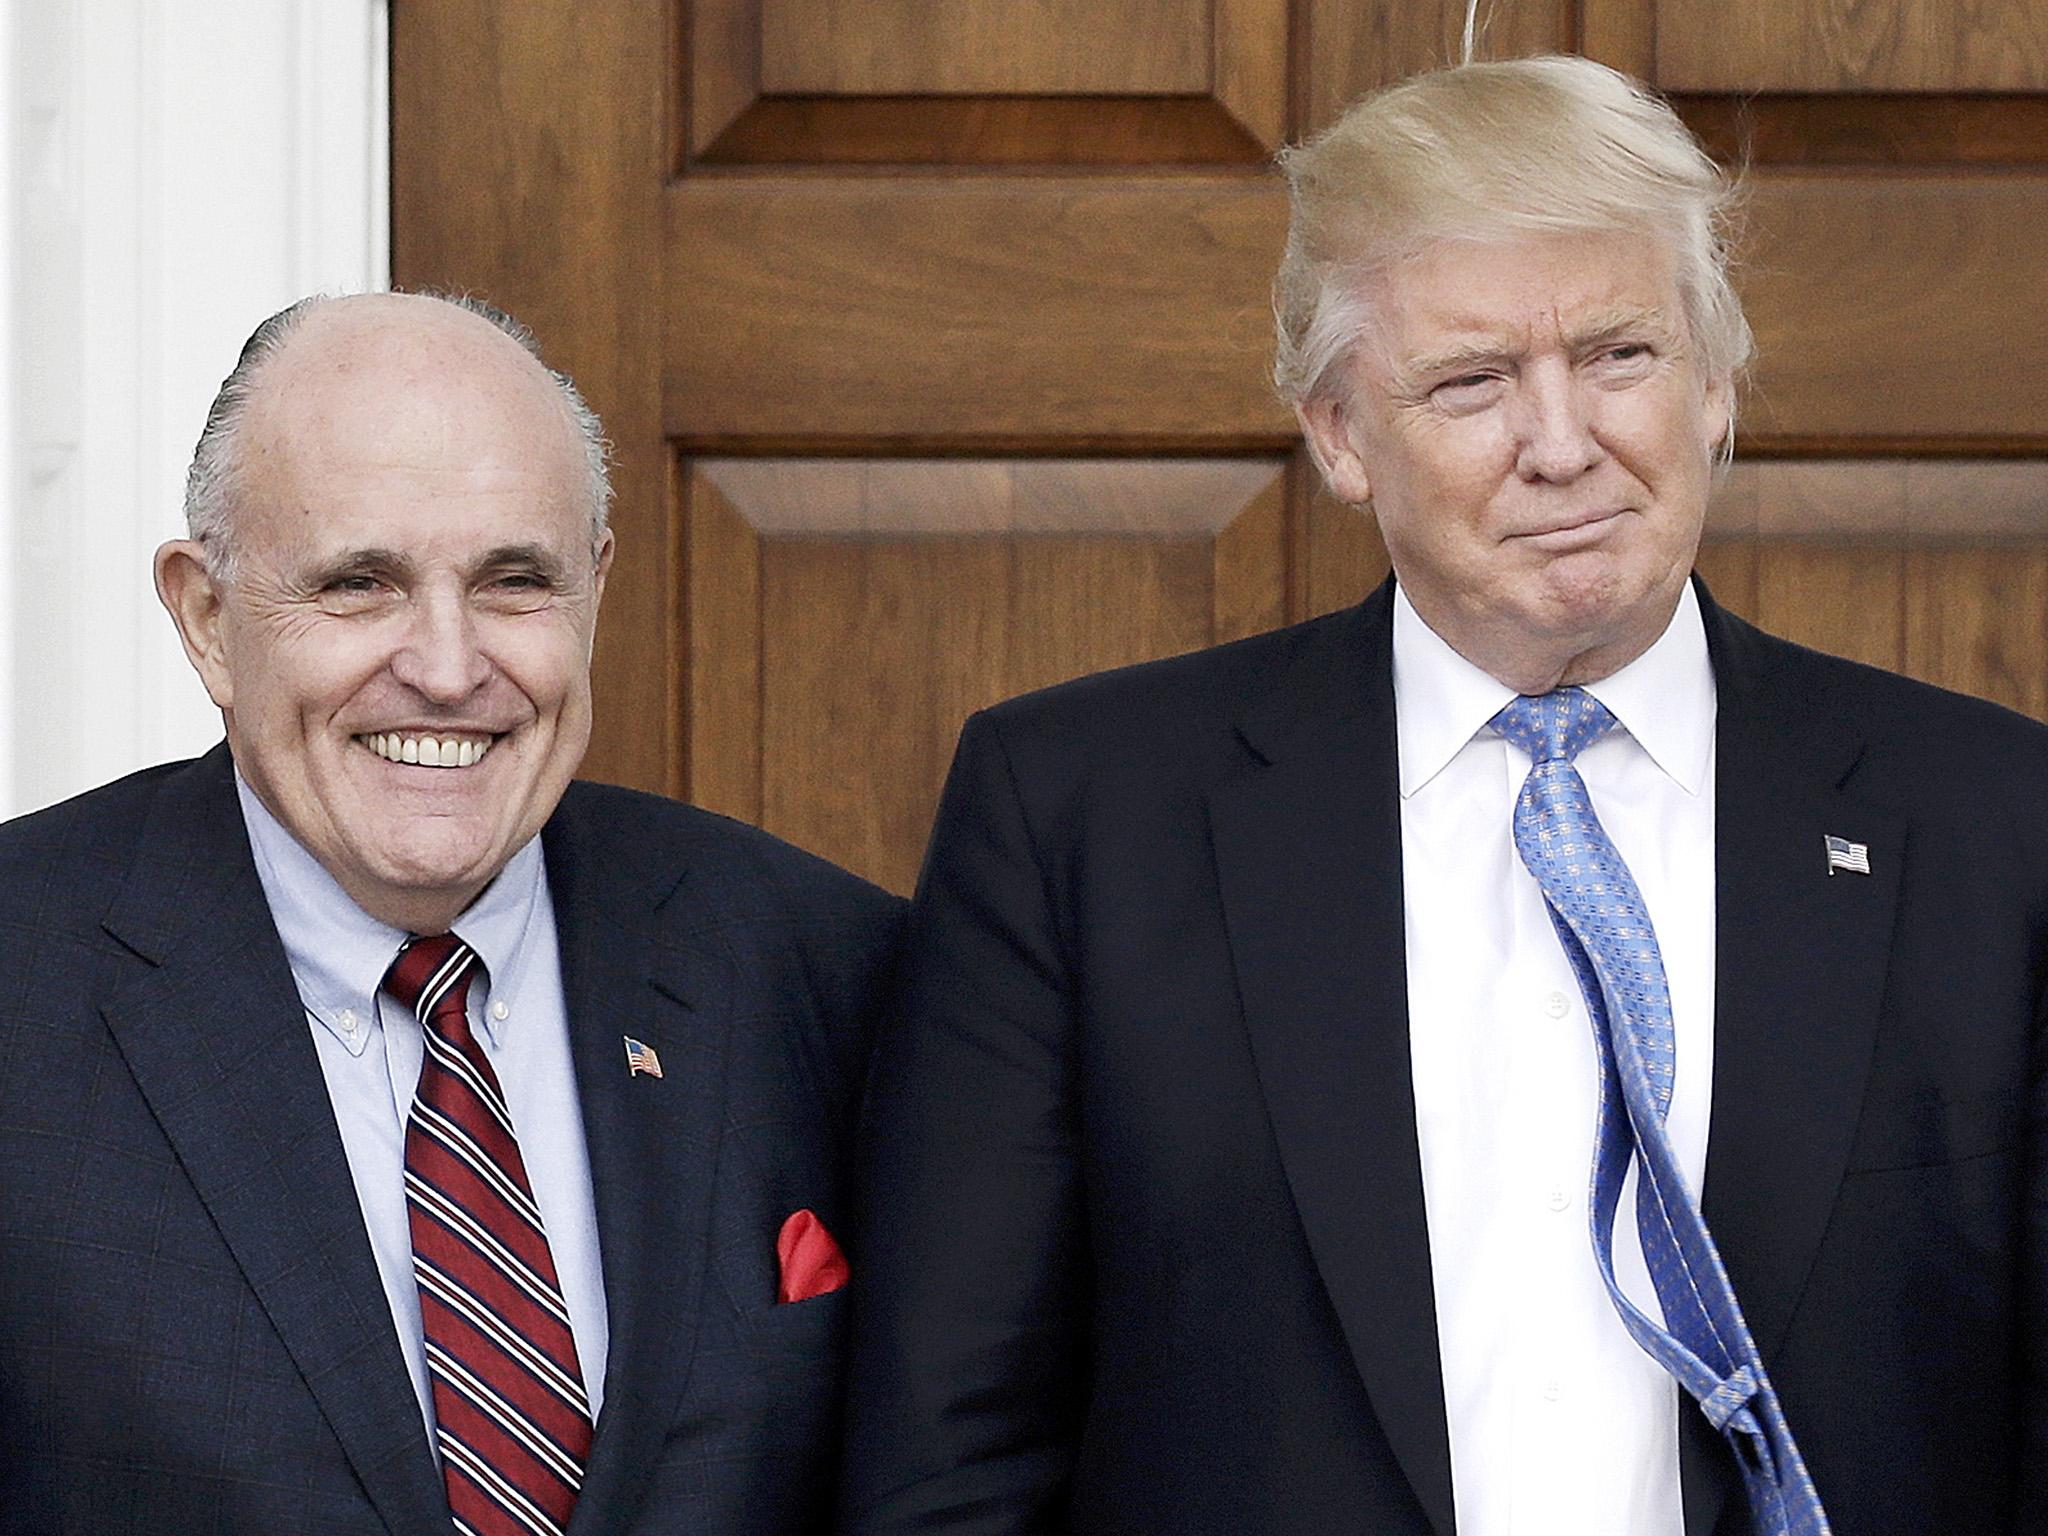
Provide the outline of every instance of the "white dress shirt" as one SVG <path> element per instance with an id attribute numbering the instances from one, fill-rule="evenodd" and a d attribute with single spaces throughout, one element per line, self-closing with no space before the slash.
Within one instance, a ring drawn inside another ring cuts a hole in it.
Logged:
<path id="1" fill-rule="evenodd" d="M 1683 1536 L 1677 1452 L 1679 1389 L 1624 1330 L 1601 1280 L 1590 1245 L 1588 1207 L 1597 1102 L 1596 1050 L 1588 1015 L 1535 883 L 1512 846 L 1511 814 L 1531 761 L 1487 727 L 1514 692 L 1450 649 L 1397 590 L 1393 640 L 1412 1071 L 1458 1529 L 1470 1536 Z M 1696 1193 L 1705 1167 L 1712 1067 L 1715 689 L 1696 597 L 1689 584 L 1664 635 L 1636 661 L 1588 689 L 1621 723 L 1576 759 L 1598 816 L 1642 888 L 1671 985 L 1676 1043 L 1676 1081 L 1667 1126 L 1681 1167 Z M 1625 1289 L 1651 1318 L 1660 1318 L 1636 1234 L 1632 1174 L 1616 1222 L 1614 1264 Z"/>
<path id="2" fill-rule="evenodd" d="M 304 1005 L 393 1322 L 412 1377 L 431 1445 L 435 1443 L 433 1407 L 403 1179 L 405 1127 L 423 1063 L 424 1037 L 417 1016 L 380 989 L 383 976 L 408 935 L 365 914 L 311 854 L 274 818 L 238 773 L 235 779 L 259 877 Z M 601 1406 L 608 1328 L 592 1187 L 561 983 L 558 941 L 538 837 L 526 843 L 454 925 L 454 932 L 480 956 L 486 973 L 469 987 L 466 1011 L 476 1039 L 500 1080 L 557 1272 L 594 1420 Z"/>

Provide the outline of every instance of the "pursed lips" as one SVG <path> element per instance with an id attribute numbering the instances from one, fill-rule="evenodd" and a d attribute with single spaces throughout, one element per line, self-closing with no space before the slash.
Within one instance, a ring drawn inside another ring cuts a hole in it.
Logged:
<path id="1" fill-rule="evenodd" d="M 1513 539 L 1540 539 L 1567 535 L 1595 529 L 1620 517 L 1630 509 L 1623 507 L 1580 514 L 1546 526 L 1527 530 L 1508 536 Z"/>
<path id="2" fill-rule="evenodd" d="M 481 760 L 498 738 L 497 734 L 472 732 L 443 733 L 392 731 L 357 734 L 354 739 L 380 758 L 395 763 L 435 768 L 468 768 Z"/>

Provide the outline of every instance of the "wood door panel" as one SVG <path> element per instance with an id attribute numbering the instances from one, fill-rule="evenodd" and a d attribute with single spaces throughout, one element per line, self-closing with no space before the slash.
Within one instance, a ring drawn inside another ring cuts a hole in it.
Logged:
<path id="1" fill-rule="evenodd" d="M 1995 460 L 1891 459 L 1777 459 L 1739 462 L 1726 471 L 1715 490 L 1706 528 L 1710 538 L 1754 537 L 1900 543 L 1922 548 L 2048 542 L 2048 461 L 2036 459 Z"/>
<path id="2" fill-rule="evenodd" d="M 1759 361 L 1743 432 L 1757 445 L 1831 447 L 1857 442 L 1966 449 L 1971 445 L 2048 451 L 2048 306 L 2031 297 L 2048 292 L 2048 245 L 2021 232 L 2048 232 L 2048 177 L 1912 173 L 1875 177 L 1757 174 L 1751 216 L 1756 239 L 1746 261 L 1745 302 L 1758 339 Z"/>
<path id="3" fill-rule="evenodd" d="M 1748 617 L 1774 634 L 1814 648 L 1890 670 L 1904 668 L 1904 549 L 1879 543 L 1846 545 L 1785 539 L 1758 548 L 1755 610 Z"/>
<path id="4" fill-rule="evenodd" d="M 2016 169 L 2048 169 L 2048 96 L 1872 95 L 1703 96 L 1679 94 L 1672 104 L 1719 161 L 1752 166 L 1907 168 L 1998 167 Z"/>
<path id="5" fill-rule="evenodd" d="M 767 94 L 979 94 L 1184 95 L 1208 92 L 1211 84 L 1210 0 L 1128 0 L 1109 8 L 1094 0 L 904 0 L 761 0 L 761 88 Z"/>
<path id="6" fill-rule="evenodd" d="M 630 62 L 665 56 L 667 19 L 658 7 L 577 0 L 527 0 L 514 10 L 490 0 L 436 0 L 436 4 L 392 6 L 392 276 L 396 286 L 473 292 L 508 309 L 534 329 L 551 364 L 568 372 L 600 415 L 611 443 L 618 555 L 610 575 L 596 644 L 593 741 L 583 772 L 592 777 L 652 788 L 673 787 L 666 679 L 677 663 L 669 555 L 659 509 L 665 505 L 668 458 L 660 437 L 659 331 L 651 321 L 650 279 L 660 268 L 661 169 L 665 153 L 663 79 Z"/>
<path id="7" fill-rule="evenodd" d="M 733 438 L 995 442 L 1036 434 L 1091 442 L 1218 443 L 1278 449 L 1294 430 L 1266 383 L 1266 286 L 1284 230 L 1284 202 L 1271 183 L 1232 176 L 1094 185 L 1053 178 L 889 181 L 770 177 L 689 181 L 671 187 L 667 428 L 672 436 L 712 444 Z M 2011 231 L 2048 227 L 2048 176 L 1951 178 L 1923 173 L 1884 178 L 1758 175 L 1752 201 L 1756 246 L 1743 286 L 1761 349 L 1742 439 L 1759 447 L 2048 447 L 2048 307 L 2016 302 L 2021 291 L 2048 291 L 2048 251 Z"/>
<path id="8" fill-rule="evenodd" d="M 2048 719 L 2048 538 L 2029 546 L 1968 549 L 1909 549 L 1905 558 L 1905 671 L 1938 685 L 1974 693 L 2042 719 Z"/>
<path id="9" fill-rule="evenodd" d="M 757 823 L 894 888 L 908 890 L 960 723 L 976 707 L 1075 675 L 1255 633 L 1285 620 L 1288 467 L 1285 460 L 866 461 L 697 459 L 681 472 L 690 661 L 682 685 L 690 727 L 692 799 Z"/>
<path id="10" fill-rule="evenodd" d="M 1402 5 L 1359 4 L 1357 0 L 1303 0 L 1301 24 L 1306 34 L 1304 132 L 1313 132 L 1335 119 L 1348 104 L 1367 92 L 1411 74 L 1452 64 L 1461 56 L 1466 0 L 1410 0 Z M 1481 58 L 1505 58 L 1572 50 L 1575 36 L 1573 0 L 1516 0 L 1512 3 L 1483 4 L 1474 53 Z"/>
<path id="11" fill-rule="evenodd" d="M 1990 699 L 2048 720 L 2048 461 L 1769 460 L 1735 465 L 1717 489 L 1698 566 L 1721 602 L 1786 637 Z"/>
<path id="12" fill-rule="evenodd" d="M 959 0 L 937 7 L 920 0 L 698 0 L 690 12 L 677 95 L 690 104 L 676 165 L 869 164 L 1259 164 L 1283 142 L 1288 128 L 1288 0 L 1138 0 L 1108 9 L 1087 0 Z"/>
<path id="13" fill-rule="evenodd" d="M 872 179 L 765 177 L 687 179 L 669 189 L 665 418 L 668 435 L 696 447 L 742 440 L 827 446 L 880 440 L 899 445 L 1062 441 L 1081 449 L 1099 443 L 1279 448 L 1293 440 L 1293 424 L 1268 383 L 1268 285 L 1284 232 L 1284 204 L 1265 178 L 1198 176 L 1099 183 L 1052 177 Z"/>
<path id="14" fill-rule="evenodd" d="M 1688 91 L 1887 91 L 2036 91 L 2048 89 L 2048 11 L 2035 0 L 1881 0 L 1814 0 L 1807 4 L 1730 5 L 1724 0 L 1658 0 L 1654 7 L 1655 80 L 1666 89 Z"/>

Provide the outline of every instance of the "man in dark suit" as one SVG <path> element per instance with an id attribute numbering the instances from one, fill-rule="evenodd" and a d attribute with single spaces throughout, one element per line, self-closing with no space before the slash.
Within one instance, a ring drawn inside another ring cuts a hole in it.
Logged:
<path id="1" fill-rule="evenodd" d="M 158 553 L 158 588 L 227 727 L 227 744 L 201 759 L 136 775 L 0 829 L 0 1531 L 47 1533 L 783 1533 L 822 1529 L 835 1466 L 845 1293 L 846 1161 L 871 1021 L 894 952 L 898 902 L 764 834 L 652 796 L 568 782 L 588 740 L 590 641 L 613 546 L 598 425 L 566 379 L 548 373 L 517 324 L 477 304 L 389 295 L 302 303 L 259 327 L 215 403 L 187 487 L 192 536 Z"/>
<path id="2" fill-rule="evenodd" d="M 1779 642 L 1725 613 L 1688 576 L 1748 340 L 1715 231 L 1727 186 L 1664 104 L 1583 59 L 1450 69 L 1380 93 L 1287 161 L 1295 214 L 1278 290 L 1280 379 L 1332 491 L 1377 516 L 1396 576 L 1358 608 L 1225 648 L 1088 679 L 990 709 L 965 728 L 912 915 L 907 1003 L 879 1045 L 863 1140 L 862 1245 L 843 1525 L 848 1532 L 1435 1533 L 2031 1532 L 2048 1530 L 2048 731 L 2001 710 Z"/>

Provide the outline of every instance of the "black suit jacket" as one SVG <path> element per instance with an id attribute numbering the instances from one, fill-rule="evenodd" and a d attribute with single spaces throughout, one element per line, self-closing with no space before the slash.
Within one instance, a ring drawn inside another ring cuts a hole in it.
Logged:
<path id="1" fill-rule="evenodd" d="M 149 771 L 0 830 L 0 1532 L 447 1535 L 447 1509 L 370 1248 L 309 1029 L 255 873 L 223 748 L 195 763 Z M 821 1529 L 833 1474 L 845 1293 L 775 1306 L 778 1225 L 804 1206 L 842 1233 L 850 1222 L 845 1169 L 873 1010 L 893 958 L 899 902 L 762 834 L 694 809 L 621 790 L 574 785 L 543 833 L 593 1180 L 610 1334 L 605 1400 L 572 1533 L 782 1533 Z M 656 1047 L 665 1076 L 628 1076 L 623 1035 Z"/>
<path id="2" fill-rule="evenodd" d="M 965 729 L 913 914 L 907 1008 L 878 1049 L 862 1157 L 865 1275 L 858 1301 L 844 1528 L 853 1532 L 1451 1533 L 1453 1503 L 1409 1060 L 1389 586 L 1356 609 L 1226 648 L 1089 679 L 996 707 Z M 2048 730 L 1998 709 L 1770 639 L 1702 597 L 1718 691 L 1716 1048 L 1705 1210 L 1819 1488 L 1842 1536 L 2048 1530 L 2048 1103 L 2040 1011 L 2048 969 Z M 1680 1459 L 1689 1534 L 1748 1527 L 1728 1452 L 1685 1406 Z M 1872 874 L 1827 874 L 1824 837 L 1867 844 Z"/>

